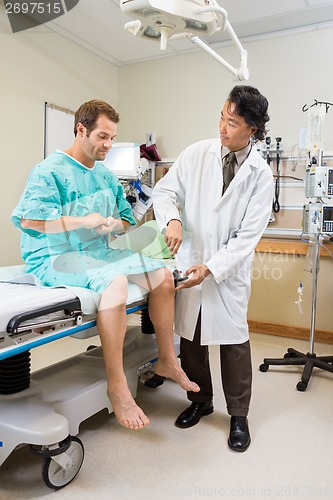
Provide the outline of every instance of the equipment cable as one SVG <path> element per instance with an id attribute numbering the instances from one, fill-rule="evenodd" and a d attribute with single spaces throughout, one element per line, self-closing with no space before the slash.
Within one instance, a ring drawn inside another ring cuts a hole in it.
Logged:
<path id="1" fill-rule="evenodd" d="M 276 167 L 277 169 L 276 173 L 275 188 L 273 204 L 273 209 L 274 213 L 278 213 L 280 210 L 280 205 L 279 201 L 280 193 L 280 143 L 282 139 L 281 137 L 277 137 L 276 140 Z"/>

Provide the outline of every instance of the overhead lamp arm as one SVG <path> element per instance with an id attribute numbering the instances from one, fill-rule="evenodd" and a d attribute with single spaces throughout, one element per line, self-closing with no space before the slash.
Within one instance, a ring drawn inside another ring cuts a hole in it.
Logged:
<path id="1" fill-rule="evenodd" d="M 240 55 L 241 59 L 241 64 L 239 68 L 235 68 L 206 44 L 205 42 L 198 37 L 192 37 L 191 41 L 197 45 L 205 51 L 226 68 L 230 72 L 234 75 L 235 79 L 240 81 L 249 79 L 249 71 L 247 67 L 247 50 L 242 51 Z"/>
<path id="2" fill-rule="evenodd" d="M 214 0 L 214 5 L 212 5 L 204 7 L 200 7 L 197 11 L 196 13 L 201 14 L 199 13 L 215 12 L 222 15 L 222 20 L 221 18 L 222 23 L 220 28 L 223 32 L 226 28 L 227 20 L 227 11 L 220 6 Z"/>
<path id="3" fill-rule="evenodd" d="M 222 18 L 222 25 L 220 29 L 223 31 L 227 31 L 240 53 L 240 68 L 235 68 L 213 50 L 211 47 L 198 37 L 191 37 L 191 41 L 200 47 L 221 64 L 230 72 L 234 75 L 235 79 L 240 81 L 249 79 L 249 71 L 247 65 L 247 50 L 244 49 L 227 18 L 227 11 L 221 7 L 213 0 L 216 4 L 198 9 L 197 13 L 215 12 L 221 14 Z"/>

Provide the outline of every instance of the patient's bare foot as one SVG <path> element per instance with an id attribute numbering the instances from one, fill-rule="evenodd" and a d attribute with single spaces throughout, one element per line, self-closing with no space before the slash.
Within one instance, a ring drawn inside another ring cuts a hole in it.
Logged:
<path id="1" fill-rule="evenodd" d="M 184 371 L 181 367 L 176 359 L 173 361 L 169 362 L 162 360 L 159 358 L 155 366 L 155 373 L 161 376 L 172 379 L 178 383 L 183 389 L 187 391 L 198 392 L 200 391 L 200 387 L 194 382 L 190 381 Z"/>
<path id="2" fill-rule="evenodd" d="M 137 430 L 142 428 L 145 426 L 150 424 L 150 420 L 148 418 L 134 400 L 126 384 L 122 384 L 116 387 L 108 388 L 108 396 L 111 402 L 114 413 L 119 423 L 128 428 Z"/>

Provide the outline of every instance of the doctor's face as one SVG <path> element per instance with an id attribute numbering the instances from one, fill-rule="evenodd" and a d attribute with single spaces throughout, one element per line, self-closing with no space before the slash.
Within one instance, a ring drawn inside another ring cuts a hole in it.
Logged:
<path id="1" fill-rule="evenodd" d="M 250 137 L 255 133 L 256 129 L 248 125 L 243 117 L 240 116 L 235 113 L 235 104 L 228 101 L 227 100 L 221 112 L 220 124 L 219 124 L 221 144 L 227 147 L 231 151 L 237 151 L 246 147 L 250 140 Z"/>
<path id="2" fill-rule="evenodd" d="M 112 146 L 112 140 L 116 137 L 117 131 L 117 124 L 110 120 L 104 115 L 100 115 L 96 121 L 95 128 L 88 134 L 86 127 L 84 127 L 80 122 L 77 129 L 81 134 L 82 139 L 80 144 L 82 152 L 88 162 L 103 161 Z"/>

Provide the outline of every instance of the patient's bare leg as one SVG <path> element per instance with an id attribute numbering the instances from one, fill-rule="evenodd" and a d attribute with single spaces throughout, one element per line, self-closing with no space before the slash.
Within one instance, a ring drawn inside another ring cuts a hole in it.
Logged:
<path id="1" fill-rule="evenodd" d="M 150 272 L 144 275 L 129 275 L 129 281 L 134 282 L 149 290 L 149 298 L 148 302 L 149 310 L 149 314 L 155 330 L 158 347 L 158 360 L 155 366 L 155 373 L 162 376 L 175 380 L 181 387 L 187 391 L 199 392 L 200 388 L 196 383 L 190 381 L 177 360 L 174 349 L 173 333 L 174 313 L 174 297 L 175 295 L 173 274 L 167 269 L 163 268 L 156 271 Z"/>
<path id="2" fill-rule="evenodd" d="M 139 429 L 150 423 L 148 418 L 134 400 L 128 387 L 123 367 L 123 349 L 124 339 L 126 332 L 126 303 L 128 286 L 127 277 L 118 275 L 102 294 L 97 317 L 97 324 L 99 333 L 101 340 L 107 375 L 108 385 L 108 395 L 110 399 L 114 413 L 119 423 L 124 426 L 133 429 Z"/>

